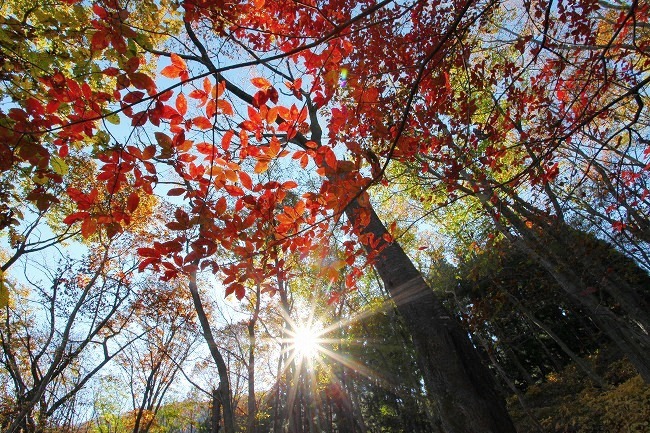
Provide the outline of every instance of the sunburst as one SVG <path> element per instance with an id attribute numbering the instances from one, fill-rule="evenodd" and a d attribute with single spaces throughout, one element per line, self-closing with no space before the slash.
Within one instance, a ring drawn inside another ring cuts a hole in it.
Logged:
<path id="1" fill-rule="evenodd" d="M 322 326 L 318 323 L 313 323 L 309 325 L 299 325 L 289 332 L 290 339 L 289 337 L 290 348 L 298 359 L 305 359 L 312 360 L 316 358 L 323 350 L 321 338 Z"/>

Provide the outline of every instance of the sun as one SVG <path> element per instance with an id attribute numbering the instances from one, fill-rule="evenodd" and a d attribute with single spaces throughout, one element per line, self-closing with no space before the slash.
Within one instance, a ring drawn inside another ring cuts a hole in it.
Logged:
<path id="1" fill-rule="evenodd" d="M 314 359 L 322 349 L 320 338 L 322 332 L 316 324 L 312 324 L 311 326 L 297 326 L 289 333 L 291 334 L 290 343 L 295 354 L 299 359 Z"/>

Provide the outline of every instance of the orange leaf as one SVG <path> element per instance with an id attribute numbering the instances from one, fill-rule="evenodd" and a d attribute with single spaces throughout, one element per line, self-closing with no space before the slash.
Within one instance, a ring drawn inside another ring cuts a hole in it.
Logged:
<path id="1" fill-rule="evenodd" d="M 222 139 L 222 148 L 225 152 L 229 149 L 230 143 L 234 135 L 234 131 L 232 130 L 227 130 Z"/>
<path id="2" fill-rule="evenodd" d="M 252 189 L 252 180 L 250 176 L 245 172 L 241 171 L 238 172 L 239 179 L 244 187 L 250 190 Z"/>
<path id="3" fill-rule="evenodd" d="M 294 181 L 287 181 L 282 184 L 282 188 L 285 189 L 292 189 L 297 187 L 298 186 L 296 182 Z"/>
<path id="4" fill-rule="evenodd" d="M 175 105 L 177 110 L 181 116 L 185 115 L 187 111 L 187 102 L 185 97 L 183 93 L 180 93 L 177 98 L 176 101 Z"/>
<path id="5" fill-rule="evenodd" d="M 216 114 L 216 103 L 214 99 L 210 99 L 207 104 L 206 107 L 206 113 L 207 117 L 211 118 L 212 117 Z"/>
<path id="6" fill-rule="evenodd" d="M 226 86 L 226 85 L 225 81 L 221 81 L 217 86 L 213 87 L 212 91 L 214 99 L 215 98 L 220 98 L 223 93 L 224 93 Z"/>
<path id="7" fill-rule="evenodd" d="M 255 78 L 251 79 L 251 83 L 256 87 L 261 89 L 265 89 L 270 87 L 272 86 L 270 82 L 266 79 L 261 77 L 257 77 L 259 78 Z"/>
<path id="8" fill-rule="evenodd" d="M 254 169 L 254 172 L 258 174 L 265 172 L 268 168 L 268 166 L 269 162 L 260 160 L 261 161 L 258 161 Z"/>
<path id="9" fill-rule="evenodd" d="M 171 61 L 174 66 L 182 70 L 188 69 L 185 62 L 181 57 L 174 53 L 172 53 L 171 56 Z"/>
<path id="10" fill-rule="evenodd" d="M 217 103 L 217 107 L 223 114 L 230 115 L 234 115 L 234 111 L 230 103 L 224 100 L 218 100 Z"/>
<path id="11" fill-rule="evenodd" d="M 262 117 L 261 117 L 259 112 L 254 108 L 250 106 L 247 107 L 248 110 L 248 114 L 249 118 L 254 124 L 258 125 L 262 123 Z"/>
<path id="12" fill-rule="evenodd" d="M 285 107 L 281 106 L 279 106 L 275 108 L 277 108 L 279 116 L 284 119 L 286 120 L 290 120 L 291 118 L 291 113 L 289 109 Z"/>
<path id="13" fill-rule="evenodd" d="M 207 97 L 207 94 L 202 90 L 201 90 L 195 89 L 197 90 L 193 90 L 189 93 L 189 97 L 195 99 L 201 99 Z"/>
<path id="14" fill-rule="evenodd" d="M 201 129 L 207 130 L 212 128 L 212 123 L 208 118 L 203 116 L 200 116 L 193 119 L 193 124 L 200 128 Z"/>
<path id="15" fill-rule="evenodd" d="M 266 115 L 266 120 L 268 124 L 273 124 L 276 120 L 278 115 L 278 111 L 277 107 L 272 107 L 274 108 L 269 109 Z"/>
<path id="16" fill-rule="evenodd" d="M 165 77 L 172 79 L 179 77 L 181 70 L 175 66 L 173 65 L 168 65 L 161 70 L 161 74 Z"/>

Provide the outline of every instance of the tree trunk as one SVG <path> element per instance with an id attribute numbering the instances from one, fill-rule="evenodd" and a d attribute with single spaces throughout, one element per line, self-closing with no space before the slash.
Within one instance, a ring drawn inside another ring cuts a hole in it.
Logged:
<path id="1" fill-rule="evenodd" d="M 260 308 L 261 287 L 257 285 L 254 309 L 252 316 L 247 327 L 249 339 L 249 356 L 247 369 L 248 375 L 248 408 L 247 433 L 254 433 L 255 421 L 257 409 L 255 391 L 255 348 L 256 342 L 255 327 L 259 316 Z"/>
<path id="2" fill-rule="evenodd" d="M 217 389 L 213 389 L 212 394 L 211 422 L 211 433 L 218 433 L 220 428 L 221 412 L 221 404 L 219 395 L 220 391 Z"/>
<path id="3" fill-rule="evenodd" d="M 372 208 L 362 208 L 358 200 L 354 200 L 344 211 L 355 227 L 361 227 L 361 235 L 371 234 L 379 243 L 374 265 L 411 334 L 416 351 L 418 364 L 423 373 L 425 385 L 430 396 L 437 405 L 440 425 L 445 433 L 494 432 L 504 433 L 516 431 L 502 399 L 495 390 L 495 384 L 490 372 L 482 363 L 467 334 L 445 308 L 398 243 L 384 241 L 384 235 L 388 235 L 387 229 Z M 363 217 L 369 217 L 369 223 L 364 226 L 360 223 Z"/>
<path id="4" fill-rule="evenodd" d="M 213 359 L 217 366 L 220 383 L 218 389 L 218 394 L 223 411 L 224 427 L 225 433 L 235 433 L 234 418 L 231 402 L 230 384 L 227 366 L 220 352 L 213 335 L 204 309 L 201 301 L 196 282 L 196 274 L 191 274 L 190 279 L 189 286 L 196 312 L 200 322 L 203 334 Z"/>

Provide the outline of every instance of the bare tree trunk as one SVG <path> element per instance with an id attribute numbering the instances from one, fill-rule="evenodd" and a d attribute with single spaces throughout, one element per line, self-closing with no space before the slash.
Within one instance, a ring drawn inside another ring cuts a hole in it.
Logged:
<path id="1" fill-rule="evenodd" d="M 219 389 L 213 389 L 212 394 L 211 420 L 211 433 L 218 433 L 220 428 L 221 416 L 221 406 L 220 393 Z"/>
<path id="2" fill-rule="evenodd" d="M 423 373 L 425 385 L 430 396 L 437 404 L 440 426 L 445 433 L 490 432 L 498 433 L 516 432 L 515 428 L 507 412 L 503 399 L 497 394 L 491 373 L 483 364 L 478 354 L 459 324 L 443 306 L 441 302 L 405 253 L 398 243 L 386 241 L 384 235 L 388 236 L 387 229 L 371 207 L 362 208 L 358 200 L 354 200 L 344 211 L 355 227 L 360 227 L 361 235 L 371 235 L 378 243 L 374 265 L 411 334 L 416 350 L 418 364 Z M 370 221 L 367 225 L 361 224 L 363 217 Z"/>
<path id="3" fill-rule="evenodd" d="M 196 282 L 196 273 L 191 273 L 190 278 L 189 286 L 197 315 L 201 325 L 204 337 L 208 345 L 211 355 L 217 366 L 220 383 L 218 389 L 218 394 L 223 411 L 224 427 L 225 433 L 235 433 L 234 420 L 234 415 L 232 410 L 230 385 L 228 371 L 226 364 L 220 352 L 213 335 L 204 309 L 201 301 Z"/>
<path id="4" fill-rule="evenodd" d="M 261 290 L 259 285 L 257 285 L 255 302 L 253 314 L 247 326 L 249 341 L 249 353 L 247 370 L 248 372 L 248 408 L 247 433 L 253 433 L 255 426 L 255 421 L 257 409 L 255 391 L 255 345 L 256 343 L 255 328 L 259 315 L 260 309 L 260 304 Z"/>

